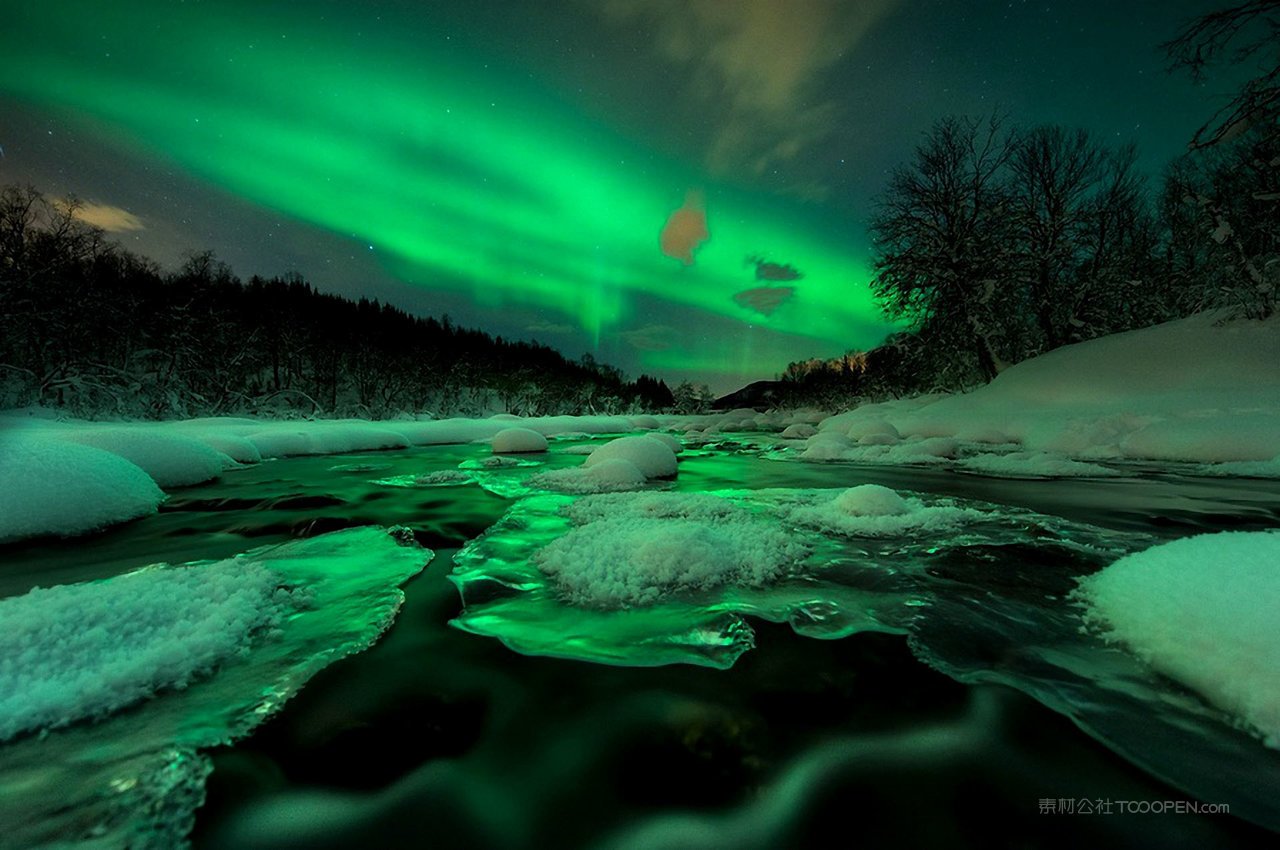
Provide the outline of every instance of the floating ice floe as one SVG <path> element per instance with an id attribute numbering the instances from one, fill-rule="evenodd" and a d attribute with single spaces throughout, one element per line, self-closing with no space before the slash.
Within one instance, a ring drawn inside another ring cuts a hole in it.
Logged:
<path id="1" fill-rule="evenodd" d="M 0 634 L 19 645 L 0 659 L 0 730 L 14 738 L 0 748 L 0 823 L 5 824 L 4 844 L 17 847 L 65 846 L 83 840 L 95 847 L 184 847 L 211 765 L 201 750 L 239 739 L 272 714 L 316 673 L 332 662 L 369 646 L 389 627 L 404 598 L 399 585 L 420 571 L 432 556 L 403 533 L 368 526 L 260 549 L 231 559 L 172 567 L 160 565 L 102 581 L 35 591 L 0 603 Z"/>
<path id="2" fill-rule="evenodd" d="M 865 484 L 845 490 L 832 497 L 792 507 L 783 514 L 788 521 L 826 532 L 859 537 L 884 537 L 923 533 L 935 534 L 952 530 L 966 521 L 981 520 L 984 514 L 974 509 L 955 506 L 947 502 L 926 505 L 918 498 L 904 498 L 893 490 L 879 485 Z"/>
<path id="3" fill-rule="evenodd" d="M 726 667 L 751 646 L 752 632 L 742 615 L 789 623 L 800 633 L 837 638 L 864 629 L 902 631 L 919 613 L 918 571 L 948 538 L 957 544 L 1030 545 L 1032 540 L 1090 557 L 1122 551 L 1106 533 L 1023 511 L 897 494 L 874 486 L 847 490 L 778 490 L 693 493 L 650 491 L 590 496 L 535 495 L 520 501 L 494 526 L 458 553 L 452 578 L 464 599 L 464 610 L 454 624 L 473 632 L 497 637 L 519 651 L 625 664 L 692 663 Z"/>

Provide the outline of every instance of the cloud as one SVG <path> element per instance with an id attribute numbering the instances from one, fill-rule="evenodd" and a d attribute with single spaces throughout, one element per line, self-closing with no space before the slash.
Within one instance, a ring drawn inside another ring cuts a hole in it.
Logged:
<path id="1" fill-rule="evenodd" d="M 792 298 L 796 291 L 796 287 L 758 287 L 738 292 L 733 296 L 733 300 L 742 306 L 769 317 L 777 309 Z"/>
<path id="2" fill-rule="evenodd" d="M 685 95 L 699 99 L 713 114 L 717 127 L 707 155 L 709 166 L 718 172 L 742 169 L 758 174 L 778 163 L 792 160 L 827 133 L 837 116 L 836 106 L 822 100 L 816 89 L 824 72 L 846 58 L 874 25 L 898 4 L 896 0 L 667 0 L 609 0 L 600 7 L 608 19 L 620 25 L 651 24 L 656 53 L 685 72 Z"/>
<path id="3" fill-rule="evenodd" d="M 568 324 L 547 322 L 543 321 L 539 321 L 525 326 L 525 330 L 530 333 L 537 334 L 548 334 L 555 335 L 571 333 L 575 330 L 575 326 Z"/>
<path id="4" fill-rule="evenodd" d="M 136 231 L 146 229 L 142 219 L 122 208 L 110 205 L 90 202 L 81 202 L 72 215 L 79 220 L 108 232 L 115 233 Z M 63 202 L 62 205 L 65 210 L 67 203 Z"/>
<path id="5" fill-rule="evenodd" d="M 805 274 L 791 264 L 781 264 L 768 261 L 758 255 L 746 257 L 746 263 L 755 266 L 755 276 L 756 280 L 781 281 L 792 281 L 801 279 Z"/>
<path id="6" fill-rule="evenodd" d="M 661 232 L 659 239 L 661 252 L 690 266 L 694 263 L 693 252 L 709 237 L 702 193 L 691 189 L 687 194 L 683 205 L 671 214 Z"/>
<path id="7" fill-rule="evenodd" d="M 662 351 L 672 348 L 675 343 L 677 333 L 674 328 L 666 325 L 651 324 L 633 330 L 621 332 L 618 335 L 621 339 L 636 349 L 647 351 Z"/>

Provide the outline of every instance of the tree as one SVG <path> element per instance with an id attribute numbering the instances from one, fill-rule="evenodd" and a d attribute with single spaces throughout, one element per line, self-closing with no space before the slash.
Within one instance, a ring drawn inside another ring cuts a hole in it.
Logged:
<path id="1" fill-rule="evenodd" d="M 1258 73 L 1247 81 L 1239 92 L 1204 123 L 1196 132 L 1190 142 L 1193 149 L 1209 147 L 1238 137 L 1251 128 L 1267 125 L 1274 134 L 1276 121 L 1280 116 L 1280 18 L 1280 0 L 1251 0 L 1201 16 L 1188 22 L 1173 39 L 1162 45 L 1170 61 L 1171 70 L 1186 70 L 1198 83 L 1206 78 L 1209 66 L 1224 60 L 1233 65 L 1257 57 Z"/>
<path id="2" fill-rule="evenodd" d="M 1165 209 L 1197 223 L 1207 242 L 1202 245 L 1205 262 L 1200 266 L 1202 290 L 1213 295 L 1212 303 L 1229 305 L 1236 313 L 1262 319 L 1274 313 L 1280 278 L 1280 30 L 1280 0 L 1250 0 L 1191 20 L 1165 47 L 1173 70 L 1187 70 L 1197 81 L 1205 79 L 1209 66 L 1218 63 L 1241 65 L 1249 59 L 1258 72 L 1194 134 L 1189 147 L 1200 158 L 1180 164 L 1177 199 Z"/>
<path id="3" fill-rule="evenodd" d="M 1000 178 L 1012 150 L 996 117 L 986 121 L 949 117 L 935 124 L 909 164 L 895 170 L 886 191 L 880 197 L 871 227 L 878 256 L 872 287 L 889 318 L 906 318 L 917 331 L 928 328 L 933 335 L 955 343 L 957 352 L 969 352 L 979 375 L 989 381 L 1005 364 L 997 352 L 1001 317 L 995 312 L 996 296 L 1009 288 L 1008 255 L 1010 240 L 1007 210 L 1008 199 Z"/>
<path id="4" fill-rule="evenodd" d="M 1084 225 L 1092 193 L 1103 172 L 1104 152 L 1084 130 L 1069 131 L 1053 125 L 1036 128 L 1016 138 L 1010 158 L 1012 212 L 1018 245 L 1018 255 L 1036 324 L 1046 349 L 1053 349 L 1066 342 L 1069 317 L 1063 308 L 1070 305 L 1070 279 L 1080 260 L 1080 232 Z"/>

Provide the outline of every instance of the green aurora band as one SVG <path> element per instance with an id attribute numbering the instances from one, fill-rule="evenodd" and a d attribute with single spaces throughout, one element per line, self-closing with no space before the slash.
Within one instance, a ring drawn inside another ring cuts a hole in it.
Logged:
<path id="1" fill-rule="evenodd" d="M 124 0 L 69 3 L 24 3 L 0 31 L 0 53 L 8 57 L 0 89 L 40 107 L 90 118 L 110 128 L 115 142 L 176 163 L 190 173 L 249 201 L 375 247 L 390 273 L 413 285 L 467 292 L 482 307 L 535 309 L 551 321 L 573 321 L 595 340 L 637 325 L 637 301 L 646 297 L 698 324 L 697 311 L 739 321 L 743 332 L 731 338 L 678 334 L 669 349 L 640 352 L 642 365 L 664 369 L 770 374 L 792 359 L 830 354 L 878 341 L 886 329 L 868 286 L 870 271 L 857 239 L 820 220 L 811 207 L 715 184 L 687 165 L 660 160 L 535 84 L 528 75 L 441 38 L 429 46 L 399 31 L 356 32 L 369 14 L 338 6 L 308 6 L 307 17 L 253 3 L 235 9 Z M 657 232 L 691 185 L 706 188 L 710 237 L 690 268 L 660 254 Z M 735 292 L 771 283 L 755 280 L 743 257 L 761 253 L 804 269 L 794 297 L 767 317 L 733 301 Z"/>

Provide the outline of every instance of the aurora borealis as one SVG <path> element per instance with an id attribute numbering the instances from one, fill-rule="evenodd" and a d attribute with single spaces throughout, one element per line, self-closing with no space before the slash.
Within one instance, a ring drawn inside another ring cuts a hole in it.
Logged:
<path id="1" fill-rule="evenodd" d="M 778 372 L 788 361 L 875 345 L 887 330 L 868 288 L 872 259 L 862 227 L 870 196 L 919 129 L 951 106 L 956 97 L 919 85 L 922 44 L 932 44 L 931 57 L 966 68 L 959 39 L 930 42 L 926 33 L 948 33 L 947 4 L 799 2 L 783 13 L 767 0 L 687 7 L 662 2 L 426 4 L 92 2 L 69 0 L 60 4 L 17 3 L 0 29 L 2 134 L 0 176 L 83 197 L 110 223 L 113 209 L 129 227 L 109 228 L 163 261 L 184 251 L 212 247 L 243 275 L 296 270 L 326 289 L 381 298 L 508 336 L 539 339 L 574 356 L 587 350 L 630 371 L 704 380 L 721 390 Z M 705 207 L 709 237 L 683 259 L 659 244 L 662 225 L 693 196 Z M 1037 95 L 1060 69 L 1044 66 L 1015 88 L 1016 73 L 980 96 L 1035 115 Z M 1130 102 L 1079 109 L 1075 90 L 1053 105 L 1058 119 L 1133 125 Z M 1191 102 L 1165 126 L 1190 126 L 1202 110 Z M 46 125 L 75 132 L 74 145 L 43 139 Z M 1150 50 L 1133 60 L 1156 76 L 1160 60 Z M 1161 132 L 1159 155 L 1181 143 L 1173 132 Z M 180 226 L 192 205 L 205 228 Z M 1124 19 L 1134 26 L 1150 4 L 1136 4 Z M 928 10 L 928 21 L 911 22 L 910 6 Z M 285 234 L 273 244 L 262 237 L 264 228 Z M 183 200 L 145 186 L 162 182 Z M 924 41 L 903 41 L 913 25 Z"/>

